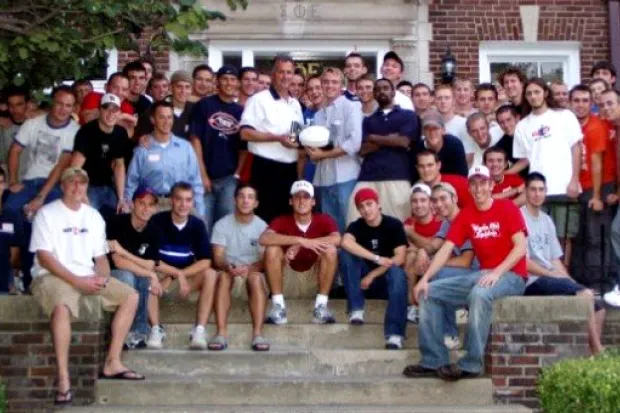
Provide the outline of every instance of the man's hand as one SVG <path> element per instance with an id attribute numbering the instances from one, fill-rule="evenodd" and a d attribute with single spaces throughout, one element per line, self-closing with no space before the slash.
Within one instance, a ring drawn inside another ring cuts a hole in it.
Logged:
<path id="1" fill-rule="evenodd" d="M 190 287 L 189 283 L 184 275 L 180 274 L 178 277 L 178 279 L 180 287 L 179 294 L 180 298 L 185 299 L 187 299 L 190 293 Z"/>
<path id="2" fill-rule="evenodd" d="M 14 183 L 9 186 L 9 190 L 13 193 L 16 193 L 21 191 L 24 187 L 25 186 L 21 183 Z"/>
<path id="3" fill-rule="evenodd" d="M 312 161 L 317 162 L 323 159 L 327 158 L 327 152 L 323 150 L 318 148 L 314 148 L 306 147 L 305 150 L 308 155 Z"/>
<path id="4" fill-rule="evenodd" d="M 597 212 L 599 212 L 603 210 L 604 206 L 604 204 L 600 199 L 596 198 L 591 198 L 588 203 L 588 207 Z"/>
<path id="5" fill-rule="evenodd" d="M 369 272 L 366 276 L 362 278 L 361 283 L 361 287 L 363 290 L 367 290 L 371 285 L 374 280 L 385 273 L 385 268 L 381 267 L 378 267 L 373 270 Z"/>
<path id="6" fill-rule="evenodd" d="M 330 248 L 331 244 L 323 241 L 313 239 L 301 238 L 299 244 L 302 247 L 314 251 L 317 255 L 321 255 L 324 253 Z"/>
<path id="7" fill-rule="evenodd" d="M 121 245 L 117 240 L 109 240 L 107 241 L 108 247 L 111 253 L 115 253 L 121 256 L 127 256 L 127 252 Z"/>
<path id="8" fill-rule="evenodd" d="M 212 192 L 212 183 L 210 179 L 207 175 L 201 175 L 201 178 L 203 186 L 205 190 L 205 194 L 207 192 Z"/>
<path id="9" fill-rule="evenodd" d="M 415 301 L 415 302 L 419 304 L 421 299 L 422 298 L 426 299 L 428 296 L 429 285 L 428 281 L 424 278 L 423 278 L 418 281 L 418 282 L 413 288 L 413 297 Z"/>
<path id="10" fill-rule="evenodd" d="M 229 273 L 233 276 L 237 276 L 245 278 L 249 275 L 249 266 L 247 265 L 240 265 L 242 266 L 237 266 L 229 268 Z"/>
<path id="11" fill-rule="evenodd" d="M 286 251 L 285 256 L 287 260 L 289 262 L 295 259 L 301 248 L 300 245 L 291 245 Z"/>
<path id="12" fill-rule="evenodd" d="M 395 265 L 393 259 L 385 257 L 379 257 L 379 259 L 376 264 L 380 266 L 380 267 L 384 267 L 389 268 Z"/>
<path id="13" fill-rule="evenodd" d="M 76 276 L 73 282 L 73 286 L 84 294 L 87 295 L 94 295 L 100 293 L 101 289 L 106 287 L 108 281 L 108 277 L 95 275 L 91 276 Z"/>
<path id="14" fill-rule="evenodd" d="M 297 149 L 299 148 L 299 144 L 295 141 L 291 141 L 290 136 L 288 135 L 279 135 L 278 138 L 279 143 L 283 145 L 285 148 L 292 149 Z"/>
<path id="15" fill-rule="evenodd" d="M 416 274 L 421 274 L 425 273 L 430 265 L 430 258 L 425 250 L 421 248 L 418 250 L 416 258 L 414 262 L 414 270 Z"/>
<path id="16" fill-rule="evenodd" d="M 493 287 L 498 280 L 503 274 L 494 270 L 487 270 L 482 277 L 478 280 L 478 284 L 483 287 Z"/>
<path id="17" fill-rule="evenodd" d="M 37 195 L 34 199 L 24 206 L 24 211 L 28 214 L 35 214 L 43 205 L 45 200 L 43 196 L 39 195 Z"/>
<path id="18" fill-rule="evenodd" d="M 611 206 L 617 204 L 620 198 L 620 196 L 616 193 L 611 193 L 607 195 L 606 199 L 606 203 Z"/>
<path id="19" fill-rule="evenodd" d="M 159 281 L 157 274 L 153 272 L 150 277 L 150 285 L 149 289 L 150 293 L 158 297 L 161 297 L 163 293 L 163 289 Z"/>
<path id="20" fill-rule="evenodd" d="M 149 135 L 143 135 L 139 137 L 138 141 L 139 145 L 146 149 L 149 149 L 150 147 Z"/>
<path id="21" fill-rule="evenodd" d="M 576 180 L 571 180 L 567 188 L 567 196 L 571 198 L 577 198 L 579 194 L 579 182 Z"/>

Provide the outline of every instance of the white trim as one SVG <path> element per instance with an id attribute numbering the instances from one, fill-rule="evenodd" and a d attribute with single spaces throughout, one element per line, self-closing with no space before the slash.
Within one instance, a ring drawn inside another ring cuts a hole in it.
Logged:
<path id="1" fill-rule="evenodd" d="M 488 42 L 486 41 L 479 44 L 479 78 L 480 82 L 489 82 L 491 79 L 490 64 L 496 62 L 514 62 L 527 61 L 543 63 L 546 62 L 559 62 L 563 64 L 564 81 L 570 87 L 580 83 L 581 79 L 580 54 L 581 42 L 550 41 L 546 42 L 522 42 L 516 41 Z"/>

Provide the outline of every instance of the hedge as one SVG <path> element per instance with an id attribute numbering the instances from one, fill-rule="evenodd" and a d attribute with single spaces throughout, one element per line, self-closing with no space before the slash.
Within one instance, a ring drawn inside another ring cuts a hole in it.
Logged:
<path id="1" fill-rule="evenodd" d="M 4 384 L 0 381 L 0 413 L 4 413 L 6 410 L 7 406 L 6 399 L 6 395 L 5 388 Z"/>
<path id="2" fill-rule="evenodd" d="M 568 360 L 562 361 L 548 367 L 544 368 L 538 382 L 538 391 L 540 403 L 545 413 L 618 413 L 620 409 L 620 354 L 617 350 L 608 352 L 596 357 Z"/>

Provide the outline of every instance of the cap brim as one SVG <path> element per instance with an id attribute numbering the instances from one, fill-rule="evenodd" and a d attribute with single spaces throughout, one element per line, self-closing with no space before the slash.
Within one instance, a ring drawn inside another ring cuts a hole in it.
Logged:
<path id="1" fill-rule="evenodd" d="M 428 121 L 430 122 L 423 123 L 422 129 L 423 127 L 423 129 L 427 127 L 434 127 L 441 128 L 444 126 L 439 123 L 440 122 Z"/>
<path id="2" fill-rule="evenodd" d="M 483 178 L 489 180 L 491 179 L 491 177 L 483 174 L 473 174 L 468 177 L 468 180 L 479 177 L 479 178 Z"/>

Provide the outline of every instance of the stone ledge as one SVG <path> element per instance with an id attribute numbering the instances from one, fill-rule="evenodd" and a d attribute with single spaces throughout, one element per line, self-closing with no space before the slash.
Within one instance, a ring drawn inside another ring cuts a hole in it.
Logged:
<path id="1" fill-rule="evenodd" d="M 0 323 L 14 323 L 37 322 L 48 322 L 49 318 L 43 312 L 32 296 L 0 296 Z M 100 297 L 94 296 L 84 296 L 80 301 L 80 314 L 79 321 L 86 322 L 101 321 L 104 317 L 104 312 L 101 305 L 101 301 Z"/>

